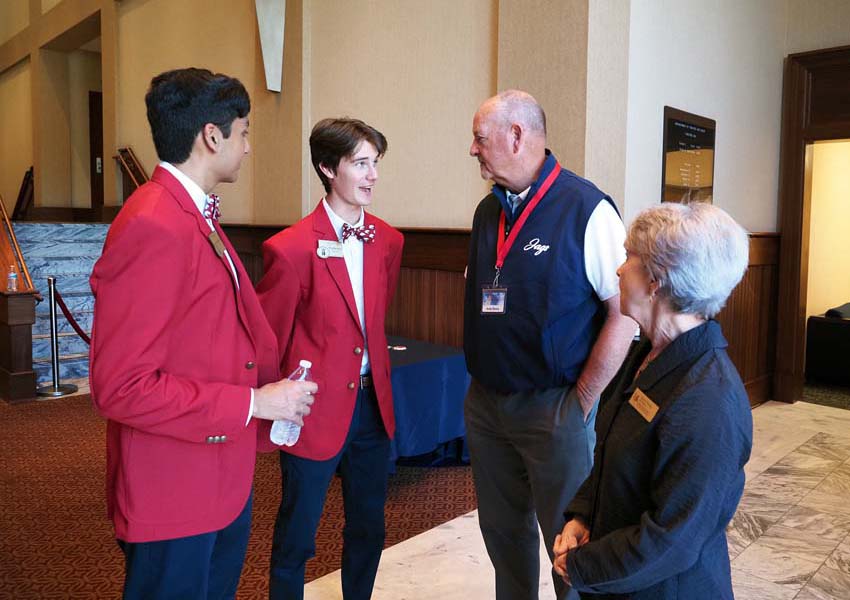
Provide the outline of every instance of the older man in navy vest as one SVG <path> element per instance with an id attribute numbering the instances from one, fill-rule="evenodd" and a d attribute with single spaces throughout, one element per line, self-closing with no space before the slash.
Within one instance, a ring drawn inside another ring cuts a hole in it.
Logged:
<path id="1" fill-rule="evenodd" d="M 497 600 L 537 599 L 539 584 L 539 523 L 549 552 L 564 522 L 563 511 L 591 469 L 595 442 L 595 418 L 599 395 L 621 365 L 635 331 L 635 323 L 620 313 L 616 269 L 624 260 L 624 228 L 613 200 L 590 182 L 561 167 L 546 145 L 546 114 L 531 95 L 511 89 L 485 101 L 475 114 L 470 154 L 478 160 L 482 178 L 493 181 L 492 192 L 481 201 L 474 216 L 465 293 L 464 348 L 472 382 L 465 403 L 467 433 L 478 500 L 480 526 L 496 575 Z M 558 576 L 553 578 L 558 598 L 567 598 L 571 592 Z"/>

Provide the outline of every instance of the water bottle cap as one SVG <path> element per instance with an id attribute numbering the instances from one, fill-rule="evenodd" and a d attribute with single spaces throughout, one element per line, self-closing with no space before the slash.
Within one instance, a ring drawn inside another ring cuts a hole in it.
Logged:
<path id="1" fill-rule="evenodd" d="M 310 368 L 313 366 L 312 365 L 311 361 L 305 360 L 300 360 L 299 365 L 302 367 L 306 368 Z"/>

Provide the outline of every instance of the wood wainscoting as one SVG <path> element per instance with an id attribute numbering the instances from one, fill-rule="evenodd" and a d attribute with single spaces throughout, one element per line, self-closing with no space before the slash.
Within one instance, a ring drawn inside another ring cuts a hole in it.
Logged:
<path id="1" fill-rule="evenodd" d="M 467 259 L 469 239 L 469 230 L 400 228 L 406 239 L 397 291 L 387 316 L 387 333 L 396 335 L 460 347 L 463 340 L 463 317 L 464 271 Z M 750 254 L 749 267 L 742 281 L 734 291 L 718 318 L 729 343 L 729 353 L 745 384 L 752 406 L 772 398 L 771 385 L 775 362 L 775 348 L 779 246 L 781 237 L 775 233 L 752 233 L 750 237 Z M 281 227 L 226 225 L 225 230 L 255 284 L 262 275 L 261 244 Z"/>

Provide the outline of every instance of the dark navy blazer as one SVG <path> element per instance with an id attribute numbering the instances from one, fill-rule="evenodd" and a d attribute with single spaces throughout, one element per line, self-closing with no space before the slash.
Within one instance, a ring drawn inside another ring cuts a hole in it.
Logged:
<path id="1" fill-rule="evenodd" d="M 586 598 L 605 598 L 717 600 L 733 597 L 725 529 L 734 514 L 744 488 L 744 466 L 749 459 L 752 443 L 752 414 L 744 386 L 725 350 L 727 343 L 717 322 L 711 320 L 677 337 L 633 382 L 634 375 L 650 349 L 648 341 L 640 342 L 604 395 L 597 423 L 598 440 L 593 470 L 566 511 L 565 518 L 579 517 L 591 531 L 589 543 L 568 554 L 567 567 L 573 586 Z M 657 405 L 659 410 L 649 422 L 628 402 L 637 387 Z"/>

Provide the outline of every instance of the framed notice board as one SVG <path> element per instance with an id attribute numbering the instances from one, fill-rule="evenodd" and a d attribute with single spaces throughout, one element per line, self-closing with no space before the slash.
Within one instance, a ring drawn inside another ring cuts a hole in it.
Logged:
<path id="1" fill-rule="evenodd" d="M 664 122 L 662 168 L 662 185 L 661 200 L 668 202 L 692 202 L 697 201 L 711 203 L 713 198 L 713 176 L 716 121 L 667 106 L 664 106 Z"/>

